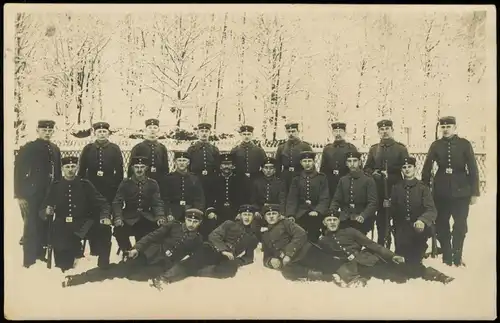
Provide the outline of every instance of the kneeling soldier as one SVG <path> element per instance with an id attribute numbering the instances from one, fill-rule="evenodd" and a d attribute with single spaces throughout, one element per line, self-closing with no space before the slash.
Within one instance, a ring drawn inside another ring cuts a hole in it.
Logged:
<path id="1" fill-rule="evenodd" d="M 259 241 L 256 234 L 255 226 L 252 225 L 255 213 L 255 208 L 251 205 L 242 205 L 239 209 L 239 219 L 234 221 L 228 220 L 211 232 L 206 243 L 189 258 L 173 267 L 164 274 L 153 280 L 153 286 L 162 290 L 162 283 L 168 284 L 182 280 L 189 276 L 208 277 L 222 279 L 236 276 L 239 267 L 253 263 L 254 259 L 254 251 Z"/>
<path id="2" fill-rule="evenodd" d="M 293 219 L 303 228 L 308 232 L 308 239 L 312 242 L 317 242 L 320 233 L 322 217 L 327 213 L 329 205 L 329 191 L 327 178 L 325 174 L 316 171 L 314 162 L 315 158 L 315 153 L 311 151 L 305 151 L 301 153 L 301 158 L 300 162 L 302 166 L 303 170 L 299 175 L 293 178 L 291 184 L 286 201 L 286 216 Z"/>
<path id="3" fill-rule="evenodd" d="M 115 198 L 113 202 L 114 224 L 114 235 L 117 241 L 119 247 L 124 253 L 131 249 L 129 236 L 135 236 L 136 242 L 149 233 L 153 231 L 160 225 L 164 224 L 166 221 L 164 214 L 164 204 L 160 197 L 160 190 L 157 182 L 153 179 L 146 177 L 147 161 L 147 157 L 135 156 L 131 162 L 133 171 L 132 177 L 123 180 L 119 187 Z"/>
<path id="4" fill-rule="evenodd" d="M 188 209 L 185 213 L 185 219 L 184 223 L 174 221 L 170 222 L 147 235 L 137 242 L 133 249 L 128 252 L 128 259 L 117 264 L 112 264 L 109 269 L 105 271 L 101 271 L 95 268 L 83 273 L 76 275 L 67 276 L 63 283 L 63 287 L 79 285 L 91 282 L 97 282 L 115 278 L 126 278 L 139 281 L 146 281 L 157 276 L 199 248 L 203 242 L 198 232 L 198 228 L 202 220 L 203 212 L 196 209 Z"/>
<path id="5" fill-rule="evenodd" d="M 98 231 L 97 226 L 101 225 L 111 226 L 110 213 L 110 207 L 105 198 L 98 192 L 90 181 L 76 177 L 78 161 L 78 157 L 65 157 L 61 159 L 63 178 L 59 181 L 52 182 L 48 194 L 43 204 L 40 212 L 43 219 L 53 221 L 50 237 L 54 252 L 55 266 L 59 268 L 64 272 L 74 267 L 75 259 L 79 256 L 81 249 L 81 240 L 87 237 L 92 238 Z M 109 247 L 98 251 L 98 267 L 106 267 L 109 263 Z M 100 222 L 95 223 L 93 214 L 99 213 Z M 110 240 L 104 245 L 111 246 Z"/>
<path id="6" fill-rule="evenodd" d="M 388 249 L 376 243 L 354 228 L 339 228 L 340 220 L 336 215 L 332 214 L 324 219 L 324 223 L 326 230 L 325 234 L 319 239 L 319 246 L 326 252 L 336 258 L 341 260 L 344 264 L 340 267 L 335 276 L 335 282 L 342 287 L 357 285 L 366 285 L 366 283 L 371 277 L 401 283 L 405 282 L 409 279 L 414 278 L 422 278 L 426 280 L 442 282 L 446 284 L 450 282 L 454 279 L 432 268 L 410 262 L 406 263 L 405 258 L 394 253 Z"/>
<path id="7" fill-rule="evenodd" d="M 341 178 L 333 198 L 330 205 L 330 212 L 337 213 L 340 209 L 340 215 L 341 225 L 347 227 L 353 227 L 365 234 L 371 230 L 372 224 L 369 220 L 374 218 L 377 207 L 377 195 L 376 184 L 374 179 L 364 174 L 360 167 L 360 162 L 361 154 L 358 152 L 350 152 L 346 154 L 346 163 L 350 172 Z"/>
<path id="8" fill-rule="evenodd" d="M 307 234 L 304 229 L 289 219 L 285 219 L 279 212 L 281 206 L 274 204 L 270 204 L 265 206 L 263 210 L 264 216 L 268 224 L 268 229 L 262 233 L 262 239 L 264 266 L 273 269 L 280 270 L 285 278 L 291 280 L 300 280 L 304 279 L 313 280 L 333 281 L 333 275 L 342 264 L 340 260 L 335 259 L 307 240 Z"/>

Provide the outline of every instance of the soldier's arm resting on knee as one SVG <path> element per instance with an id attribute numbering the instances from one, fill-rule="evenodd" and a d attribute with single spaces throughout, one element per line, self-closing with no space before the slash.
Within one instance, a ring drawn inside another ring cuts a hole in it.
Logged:
<path id="1" fill-rule="evenodd" d="M 224 240 L 225 235 L 226 237 L 227 228 L 232 223 L 228 220 L 229 221 L 226 221 L 216 228 L 210 233 L 208 237 L 208 241 L 213 245 L 215 249 L 219 252 L 229 251 Z"/>

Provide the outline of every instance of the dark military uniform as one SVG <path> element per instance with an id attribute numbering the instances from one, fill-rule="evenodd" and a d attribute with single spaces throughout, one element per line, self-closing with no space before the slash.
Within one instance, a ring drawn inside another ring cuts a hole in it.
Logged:
<path id="1" fill-rule="evenodd" d="M 63 179 L 56 181 L 51 185 L 47 196 L 40 211 L 40 215 L 44 220 L 47 216 L 45 207 L 50 206 L 55 209 L 55 217 L 52 224 L 51 237 L 51 242 L 53 247 L 54 253 L 55 266 L 65 271 L 73 267 L 75 258 L 79 255 L 81 246 L 81 240 L 87 237 L 95 240 L 95 235 L 99 232 L 100 220 L 111 218 L 111 209 L 105 198 L 96 189 L 90 181 L 76 177 L 72 180 Z M 107 241 L 98 241 L 100 246 L 96 253 L 99 256 L 98 261 L 98 267 L 108 266 L 109 262 L 109 256 L 111 244 L 109 235 Z M 65 157 L 62 162 L 63 164 L 70 163 L 78 164 L 78 157 Z M 98 214 L 97 218 L 94 214 Z"/>
<path id="2" fill-rule="evenodd" d="M 285 213 L 287 217 L 293 217 L 297 222 L 301 226 L 308 232 L 309 241 L 316 242 L 320 234 L 321 224 L 324 216 L 328 210 L 330 200 L 326 175 L 313 170 L 309 172 L 303 171 L 300 175 L 293 178 L 287 198 Z M 308 214 L 312 211 L 316 211 L 318 215 L 313 217 Z"/>
<path id="3" fill-rule="evenodd" d="M 189 172 L 183 173 L 176 171 L 169 174 L 166 180 L 167 194 L 168 198 L 167 201 L 168 205 L 165 205 L 166 214 L 171 215 L 178 221 L 184 221 L 184 211 L 187 209 L 193 208 L 201 210 L 205 210 L 205 200 L 203 188 L 199 179 L 197 176 Z"/>
<path id="4" fill-rule="evenodd" d="M 401 168 L 404 158 L 409 156 L 408 151 L 405 145 L 392 139 L 382 139 L 379 143 L 375 144 L 370 147 L 365 165 L 364 170 L 368 175 L 372 175 L 377 185 L 377 193 L 379 201 L 378 210 L 376 218 L 378 241 L 379 244 L 384 244 L 384 240 L 386 236 L 386 232 L 388 225 L 386 222 L 387 220 L 384 214 L 385 210 L 383 206 L 383 200 L 390 197 L 390 193 L 393 185 L 402 180 Z M 385 196 L 384 183 L 383 175 L 377 175 L 372 173 L 376 170 L 382 171 L 387 168 L 388 173 L 387 184 L 387 196 Z M 377 123 L 377 127 L 392 126 L 392 121 L 388 120 L 382 120 Z"/>
<path id="5" fill-rule="evenodd" d="M 231 150 L 232 155 L 236 173 L 246 176 L 252 180 L 252 181 L 260 175 L 260 168 L 266 157 L 264 149 L 258 146 L 252 142 L 242 142 Z M 243 126 L 239 131 L 246 131 L 251 128 L 252 133 L 253 131 L 253 127 L 247 126 Z"/>
<path id="6" fill-rule="evenodd" d="M 187 256 L 198 250 L 202 243 L 201 237 L 197 231 L 189 231 L 184 223 L 174 221 L 168 223 L 145 236 L 137 242 L 134 247 L 139 253 L 138 257 L 134 259 L 128 259 L 117 264 L 112 264 L 108 270 L 104 271 L 93 269 L 83 273 L 66 277 L 69 279 L 62 285 L 66 287 L 84 284 L 90 282 L 100 282 L 108 279 L 123 278 L 140 281 L 146 281 L 159 275 Z M 201 219 L 203 213 L 198 210 L 199 216 L 195 217 Z"/>
<path id="7" fill-rule="evenodd" d="M 252 198 L 251 202 L 256 208 L 260 210 L 266 204 L 277 204 L 281 205 L 280 213 L 284 214 L 285 209 L 285 205 L 286 195 L 285 186 L 283 182 L 279 177 L 275 176 L 268 177 L 261 175 L 260 177 L 256 178 L 252 185 L 252 192 L 251 194 Z"/>
<path id="8" fill-rule="evenodd" d="M 377 193 L 375 181 L 371 177 L 367 176 L 361 171 L 354 171 L 341 178 L 338 184 L 338 187 L 329 207 L 330 211 L 335 213 L 339 212 L 339 217 L 342 222 L 342 227 L 353 227 L 365 234 L 371 230 L 371 223 L 368 219 L 374 218 L 377 207 Z M 362 224 L 356 221 L 355 217 L 360 215 L 366 220 Z"/>
<path id="9" fill-rule="evenodd" d="M 349 169 L 346 164 L 346 154 L 350 152 L 358 152 L 357 148 L 352 144 L 343 140 L 337 140 L 332 143 L 327 144 L 323 149 L 321 159 L 320 172 L 327 175 L 329 186 L 330 197 L 334 196 L 340 178 L 348 174 L 349 173 Z M 346 125 L 343 123 L 332 123 L 332 129 L 341 129 L 345 130 Z"/>
<path id="10" fill-rule="evenodd" d="M 280 269 L 283 275 L 286 279 L 295 280 L 306 278 L 313 279 L 313 271 L 317 272 L 314 276 L 322 280 L 330 280 L 332 276 L 342 263 L 324 252 L 315 245 L 308 241 L 307 234 L 303 228 L 288 219 L 282 219 L 273 225 L 268 225 L 268 229 L 262 233 L 263 261 L 265 267 L 273 269 L 270 261 L 274 258 L 279 259 L 281 263 Z M 291 260 L 289 264 L 283 267 L 282 259 L 288 256 Z M 279 211 L 279 205 L 274 206 L 270 205 L 271 210 Z"/>
<path id="11" fill-rule="evenodd" d="M 52 180 L 59 180 L 61 177 L 61 158 L 60 149 L 53 143 L 41 139 L 37 139 L 27 143 L 20 148 L 15 160 L 14 169 L 14 198 L 26 200 L 28 205 L 28 210 L 27 214 L 22 214 L 24 223 L 23 234 L 23 266 L 28 267 L 35 263 L 37 258 L 42 258 L 47 236 L 47 227 L 46 222 L 42 221 L 38 215 L 39 210 Z M 49 120 L 40 120 L 37 127 L 49 128 L 53 128 L 55 123 Z"/>
<path id="12" fill-rule="evenodd" d="M 139 241 L 143 237 L 157 228 L 157 221 L 161 219 L 166 220 L 164 212 L 164 204 L 160 197 L 160 192 L 158 184 L 154 179 L 149 178 L 139 179 L 134 176 L 131 178 L 124 179 L 120 185 L 113 203 L 113 209 L 115 225 L 114 232 L 119 248 L 123 251 L 127 251 L 131 249 L 129 237 L 135 235 L 135 241 Z M 116 221 L 120 219 L 124 222 L 124 226 L 116 226 Z"/>
<path id="13" fill-rule="evenodd" d="M 471 143 L 466 139 L 455 135 L 450 138 L 441 138 L 432 143 L 423 166 L 422 175 L 422 180 L 426 185 L 431 186 L 431 173 L 433 162 L 437 163 L 438 169 L 434 177 L 432 190 L 438 215 L 436 221 L 438 238 L 443 254 L 443 261 L 448 264 L 454 263 L 459 266 L 462 262 L 462 251 L 467 229 L 467 220 L 471 196 L 480 196 L 478 167 Z M 441 118 L 440 124 L 455 124 L 455 118 Z M 454 222 L 451 242 L 449 220 L 452 215 Z"/>

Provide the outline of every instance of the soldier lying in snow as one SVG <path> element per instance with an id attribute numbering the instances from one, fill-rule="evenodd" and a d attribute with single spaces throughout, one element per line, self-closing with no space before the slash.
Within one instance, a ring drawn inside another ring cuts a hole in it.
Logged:
<path id="1" fill-rule="evenodd" d="M 95 268 L 83 273 L 76 275 L 66 276 L 66 280 L 63 283 L 63 287 L 79 285 L 91 282 L 97 282 L 115 278 L 126 278 L 139 281 L 145 281 L 158 275 L 198 249 L 202 244 L 202 240 L 201 236 L 198 232 L 198 228 L 202 220 L 203 212 L 197 209 L 188 209 L 185 213 L 185 221 L 182 223 L 175 221 L 169 222 L 147 235 L 137 242 L 133 249 L 128 252 L 128 259 L 117 264 L 111 264 L 107 270 L 103 270 Z"/>
<path id="2" fill-rule="evenodd" d="M 252 205 L 242 205 L 239 209 L 239 215 L 236 221 L 227 220 L 209 234 L 208 241 L 189 258 L 174 266 L 166 272 L 152 281 L 152 286 L 160 290 L 162 289 L 162 284 L 168 284 L 179 281 L 191 276 L 218 278 L 220 279 L 234 277 L 237 272 L 239 267 L 253 263 L 254 259 L 254 251 L 257 246 L 258 242 L 256 226 L 253 223 L 254 215 L 256 211 Z"/>

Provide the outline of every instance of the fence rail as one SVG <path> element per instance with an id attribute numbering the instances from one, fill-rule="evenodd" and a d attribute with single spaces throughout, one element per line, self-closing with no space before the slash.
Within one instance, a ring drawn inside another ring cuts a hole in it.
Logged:
<path id="1" fill-rule="evenodd" d="M 475 157 L 478 165 L 480 182 L 480 187 L 481 193 L 486 193 L 486 153 L 476 153 Z M 426 152 L 412 152 L 410 149 L 410 155 L 416 158 L 416 165 L 417 177 L 420 177 L 424 161 L 427 154 Z M 81 153 L 81 149 L 61 149 L 61 153 L 62 157 L 71 156 L 80 156 Z M 172 168 L 174 163 L 174 153 L 177 151 L 185 151 L 186 147 L 177 147 L 168 150 L 170 168 Z M 315 163 L 318 170 L 321 162 L 322 148 L 312 148 L 317 153 Z M 130 149 L 122 149 L 122 152 L 124 160 L 124 168 L 127 165 L 130 157 Z M 276 150 L 274 147 L 263 147 L 268 157 L 269 156 L 274 157 Z M 367 157 L 367 151 L 364 149 L 360 149 L 362 162 L 364 164 Z M 219 147 L 221 152 L 226 152 L 230 149 L 220 149 L 223 147 Z M 17 155 L 18 150 L 16 149 L 13 154 Z M 127 173 L 125 169 L 125 174 Z"/>

